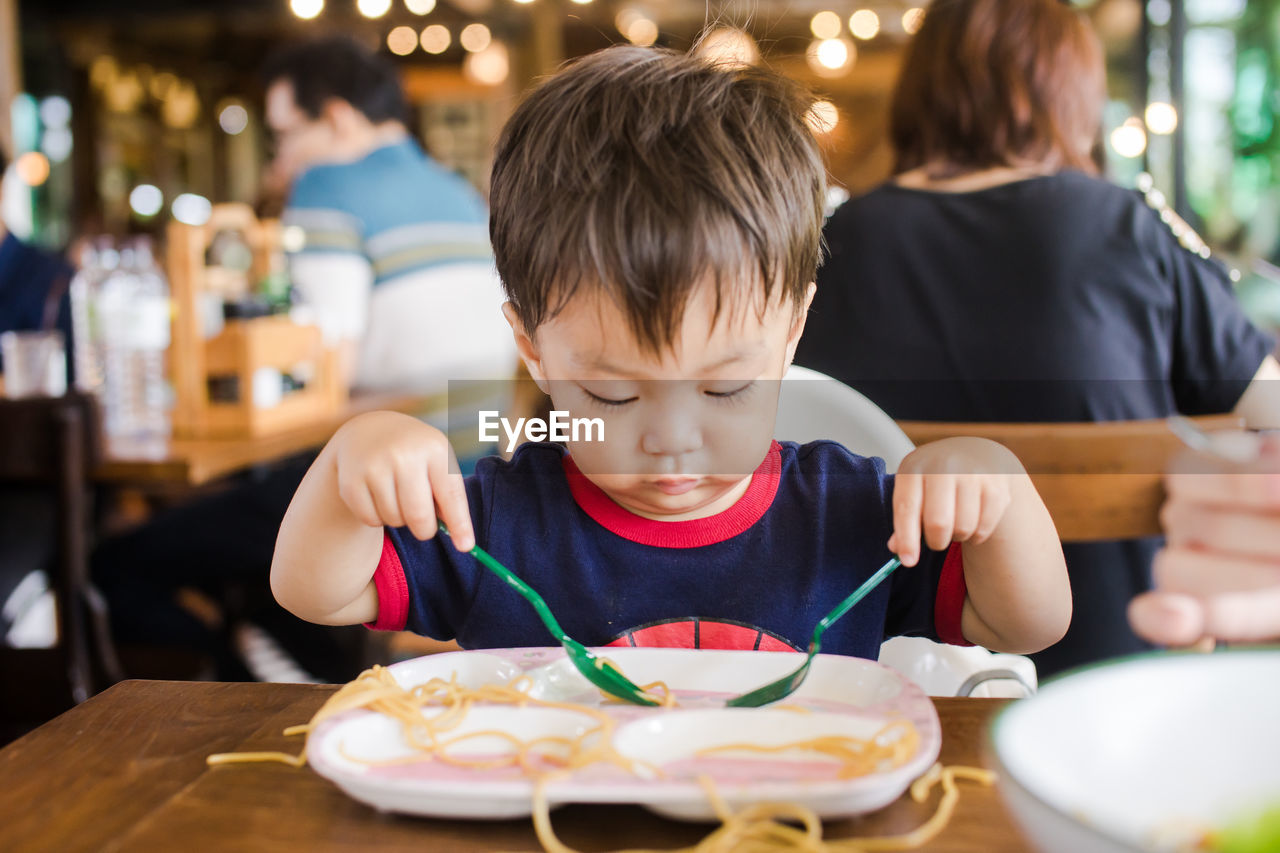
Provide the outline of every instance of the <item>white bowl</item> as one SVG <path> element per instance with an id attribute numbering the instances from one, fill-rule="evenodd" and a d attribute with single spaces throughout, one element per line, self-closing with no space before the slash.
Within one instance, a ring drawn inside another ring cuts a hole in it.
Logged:
<path id="1" fill-rule="evenodd" d="M 1199 830 L 1215 829 L 1280 802 L 1280 649 L 1241 649 L 1210 654 L 1166 653 L 1144 655 L 1079 670 L 1047 683 L 1036 696 L 1011 703 L 993 722 L 989 744 L 999 775 L 999 787 L 1013 815 L 1033 844 L 1046 853 L 1128 853 L 1175 849 L 1175 841 Z"/>

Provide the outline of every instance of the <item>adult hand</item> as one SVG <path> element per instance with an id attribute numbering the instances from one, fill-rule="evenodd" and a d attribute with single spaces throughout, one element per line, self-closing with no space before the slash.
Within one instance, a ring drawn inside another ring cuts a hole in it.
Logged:
<path id="1" fill-rule="evenodd" d="M 1178 458 L 1165 480 L 1168 498 L 1161 514 L 1168 544 L 1157 556 L 1153 568 L 1154 590 L 1135 598 L 1128 610 L 1133 630 L 1152 641 L 1167 645 L 1189 645 L 1204 638 L 1248 642 L 1280 639 L 1280 440 L 1270 437 L 1262 441 L 1256 459 L 1235 463 L 1207 453 L 1188 453 Z"/>

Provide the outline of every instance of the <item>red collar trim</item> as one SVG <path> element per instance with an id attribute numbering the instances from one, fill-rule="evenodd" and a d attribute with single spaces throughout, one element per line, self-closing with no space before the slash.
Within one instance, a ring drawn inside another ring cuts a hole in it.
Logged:
<path id="1" fill-rule="evenodd" d="M 562 462 L 572 496 L 580 508 L 599 524 L 614 534 L 643 545 L 671 548 L 696 548 L 723 542 L 747 530 L 761 518 L 771 505 L 779 485 L 781 468 L 780 445 L 774 441 L 761 464 L 753 473 L 747 490 L 730 508 L 718 514 L 698 519 L 668 522 L 649 519 L 632 513 L 613 501 L 601 489 L 582 474 L 570 456 L 566 455 Z"/>

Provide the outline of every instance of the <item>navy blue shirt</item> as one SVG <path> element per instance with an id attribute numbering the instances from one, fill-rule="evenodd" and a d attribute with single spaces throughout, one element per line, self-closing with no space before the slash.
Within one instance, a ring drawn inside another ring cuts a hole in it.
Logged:
<path id="1" fill-rule="evenodd" d="M 932 192 L 888 184 L 843 205 L 828 221 L 823 232 L 829 254 L 818 273 L 816 294 L 795 361 L 860 389 L 896 419 L 957 421 L 1105 421 L 1230 412 L 1275 342 L 1249 322 L 1236 300 L 1225 267 L 1184 248 L 1140 194 L 1073 171 L 963 193 Z"/>
<path id="2" fill-rule="evenodd" d="M 676 522 L 650 521 L 624 510 L 581 474 L 559 445 L 527 444 L 509 462 L 487 457 L 466 484 L 478 544 L 540 592 L 568 634 L 588 645 L 629 645 L 778 650 L 806 649 L 816 622 L 891 556 L 885 547 L 891 533 L 892 481 L 881 460 L 861 457 L 830 441 L 809 444 L 775 443 L 754 475 L 746 493 L 730 509 L 709 518 Z M 379 597 L 378 629 L 407 629 L 439 639 L 455 639 L 465 648 L 544 646 L 554 642 L 530 605 L 511 588 L 440 535 L 423 543 L 402 527 L 387 530 L 382 559 L 375 576 Z M 900 569 L 823 635 L 823 651 L 876 659 L 882 640 L 894 635 L 917 635 L 963 643 L 960 624 L 965 592 L 958 547 L 946 552 L 925 551 L 918 566 Z"/>
<path id="3" fill-rule="evenodd" d="M 0 332 L 38 330 L 50 324 L 63 331 L 68 354 L 67 361 L 69 373 L 73 360 L 70 356 L 70 315 L 67 287 L 73 270 L 60 258 L 27 245 L 10 233 L 6 233 L 0 243 Z"/>
<path id="4" fill-rule="evenodd" d="M 819 272 L 816 295 L 795 360 L 857 388 L 896 419 L 959 421 L 1109 421 L 1231 411 L 1275 342 L 1245 318 L 1223 265 L 1186 249 L 1141 195 L 1074 171 L 963 193 L 931 192 L 888 184 L 846 203 L 829 219 L 823 234 L 830 253 Z M 1151 561 L 1160 539 L 1067 545 L 1064 549 L 1074 595 L 1074 618 L 1065 640 L 1033 657 L 1042 676 L 1079 664 L 1150 647 L 1131 631 L 1125 614 L 1129 600 L 1151 586 Z"/>

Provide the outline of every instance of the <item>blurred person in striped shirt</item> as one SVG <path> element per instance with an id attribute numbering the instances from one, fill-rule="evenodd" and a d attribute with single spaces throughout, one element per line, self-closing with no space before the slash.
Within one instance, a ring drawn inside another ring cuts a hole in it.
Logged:
<path id="1" fill-rule="evenodd" d="M 289 185 L 284 217 L 291 252 L 290 273 L 296 290 L 313 309 L 328 341 L 346 351 L 350 381 L 358 389 L 443 391 L 447 380 L 503 378 L 514 372 L 514 341 L 500 311 L 503 298 L 492 260 L 486 207 L 480 195 L 463 179 L 430 158 L 405 128 L 406 101 L 394 66 L 345 36 L 312 39 L 284 47 L 268 60 L 263 76 L 266 83 L 266 119 L 277 144 L 272 177 Z"/>

